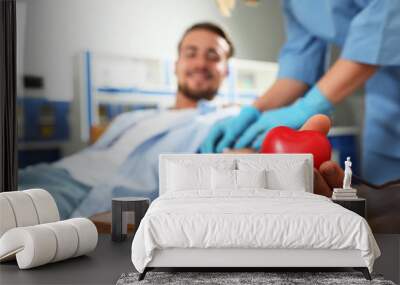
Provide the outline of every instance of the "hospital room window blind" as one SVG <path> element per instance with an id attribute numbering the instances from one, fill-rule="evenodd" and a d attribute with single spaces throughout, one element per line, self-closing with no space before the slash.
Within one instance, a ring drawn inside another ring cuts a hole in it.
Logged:
<path id="1" fill-rule="evenodd" d="M 0 156 L 0 192 L 17 190 L 17 174 L 16 129 L 16 5 L 15 0 L 1 0 L 0 3 L 0 134 L 0 147 L 1 151 Z"/>

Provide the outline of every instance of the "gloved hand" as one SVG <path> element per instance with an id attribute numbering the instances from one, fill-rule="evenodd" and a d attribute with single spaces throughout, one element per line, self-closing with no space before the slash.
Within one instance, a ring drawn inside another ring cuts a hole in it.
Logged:
<path id="1" fill-rule="evenodd" d="M 241 110 L 238 116 L 235 116 L 221 121 L 217 123 L 212 128 L 207 137 L 200 147 L 200 151 L 203 153 L 215 153 L 213 152 L 221 153 L 226 148 L 232 147 L 235 141 L 243 132 L 247 128 L 252 124 L 260 117 L 261 113 L 258 109 L 252 106 L 244 106 Z"/>
<path id="2" fill-rule="evenodd" d="M 296 102 L 289 106 L 264 112 L 256 122 L 251 127 L 247 129 L 235 144 L 233 148 L 243 148 L 251 145 L 255 149 L 259 150 L 267 132 L 271 129 L 278 126 L 285 126 L 297 129 L 301 127 L 305 123 L 307 119 L 316 114 L 324 114 L 329 115 L 333 108 L 333 106 L 330 102 L 321 92 L 317 86 L 315 86 L 308 91 L 304 97 L 297 100 Z"/>

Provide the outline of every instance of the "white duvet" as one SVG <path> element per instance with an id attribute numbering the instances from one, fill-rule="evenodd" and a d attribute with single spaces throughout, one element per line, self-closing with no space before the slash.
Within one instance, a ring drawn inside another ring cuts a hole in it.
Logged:
<path id="1" fill-rule="evenodd" d="M 243 248 L 306 249 L 359 249 L 367 267 L 372 272 L 374 260 L 380 255 L 380 251 L 365 219 L 354 213 L 332 202 L 326 197 L 305 192 L 249 189 L 227 193 L 222 193 L 218 196 L 202 194 L 200 197 L 197 191 L 191 191 L 173 192 L 165 194 L 154 201 L 142 221 L 134 238 L 132 246 L 132 261 L 136 269 L 141 273 L 152 258 L 155 249 L 176 248 Z"/>

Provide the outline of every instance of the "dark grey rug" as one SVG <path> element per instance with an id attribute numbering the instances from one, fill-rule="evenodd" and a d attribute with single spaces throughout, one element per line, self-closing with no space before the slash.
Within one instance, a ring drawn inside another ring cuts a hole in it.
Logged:
<path id="1" fill-rule="evenodd" d="M 363 284 L 396 285 L 392 281 L 384 280 L 382 276 L 378 275 L 372 275 L 373 281 L 366 280 L 361 273 L 357 272 L 148 272 L 144 280 L 138 282 L 138 273 L 132 273 L 122 274 L 116 285 L 129 285 L 138 284 L 142 285 L 149 284 L 155 284 L 159 285 L 168 284 L 176 285 L 193 284 L 221 284 L 225 285 L 238 284 L 266 284 L 270 285 L 281 284 L 287 285 L 296 284 L 329 284 L 327 285 Z"/>

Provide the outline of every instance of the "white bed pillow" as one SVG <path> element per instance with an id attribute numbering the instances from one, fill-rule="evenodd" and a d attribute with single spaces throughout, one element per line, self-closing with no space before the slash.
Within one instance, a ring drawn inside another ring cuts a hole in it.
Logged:
<path id="1" fill-rule="evenodd" d="M 269 161 L 261 159 L 250 160 L 248 159 L 240 159 L 237 161 L 238 169 L 241 170 L 247 170 L 254 171 L 259 170 L 266 169 L 267 179 L 267 189 L 276 190 L 301 191 L 306 191 L 307 187 L 306 170 L 306 164 L 304 160 L 299 161 L 287 160 L 269 160 Z"/>
<path id="2" fill-rule="evenodd" d="M 167 191 L 184 191 L 186 190 L 211 191 L 212 188 L 211 183 L 211 173 L 212 169 L 220 169 L 231 170 L 235 169 L 236 161 L 231 159 L 229 160 L 225 159 L 211 160 L 201 160 L 180 159 L 182 160 L 167 161 L 166 181 Z"/>
<path id="3" fill-rule="evenodd" d="M 210 175 L 211 167 L 205 167 L 193 166 L 189 167 L 179 164 L 174 163 L 170 163 L 168 171 L 168 179 L 167 181 L 168 185 L 167 189 L 173 191 L 178 191 L 207 189 L 211 189 L 211 180 Z"/>
<path id="4" fill-rule="evenodd" d="M 236 174 L 237 188 L 267 188 L 267 171 L 264 169 L 260 170 L 236 170 Z"/>
<path id="5" fill-rule="evenodd" d="M 305 171 L 304 167 L 298 167 L 289 171 L 291 172 L 285 172 L 275 169 L 267 171 L 268 188 L 274 190 L 278 190 L 299 191 L 306 192 L 306 182 Z"/>
<path id="6" fill-rule="evenodd" d="M 243 188 L 266 188 L 267 184 L 266 169 L 260 170 L 231 170 L 217 169 L 213 168 L 211 171 L 211 187 L 214 191 L 225 190 L 229 190 L 231 191 L 235 190 L 239 190 Z"/>
<path id="7" fill-rule="evenodd" d="M 236 170 L 226 169 L 218 169 L 212 168 L 211 173 L 211 189 L 215 191 L 222 190 L 236 190 Z"/>

